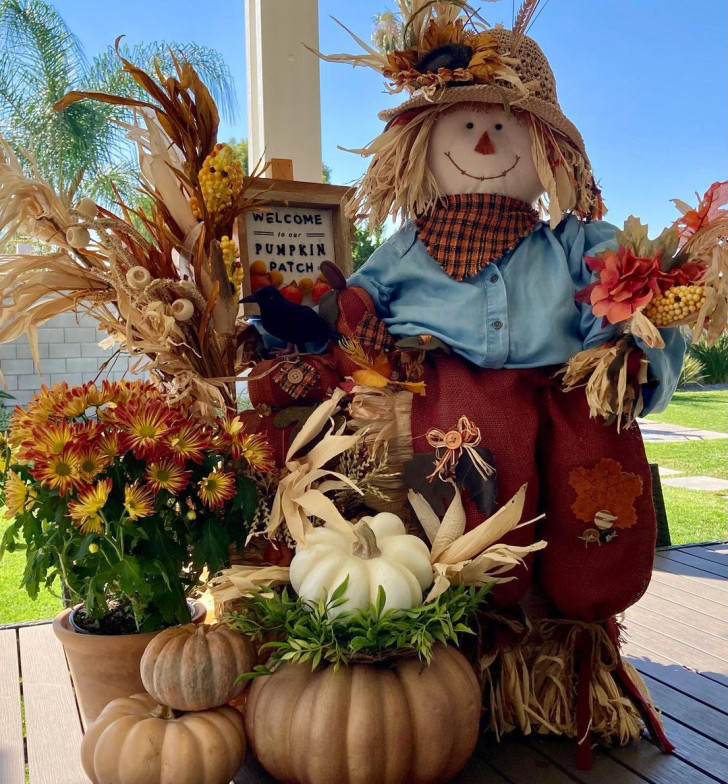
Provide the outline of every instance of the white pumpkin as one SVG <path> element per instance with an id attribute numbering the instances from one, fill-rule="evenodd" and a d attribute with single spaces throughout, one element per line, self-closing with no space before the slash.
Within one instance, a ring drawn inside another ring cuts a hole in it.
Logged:
<path id="1" fill-rule="evenodd" d="M 367 607 L 376 601 L 379 587 L 383 587 L 386 594 L 385 610 L 410 608 L 422 603 L 424 590 L 433 582 L 429 548 L 422 540 L 406 533 L 405 527 L 399 517 L 390 513 L 380 513 L 373 517 L 362 518 L 353 528 L 356 539 L 349 537 L 343 532 L 327 525 L 316 528 L 306 535 L 306 545 L 298 547 L 290 565 L 290 580 L 293 588 L 303 598 L 315 602 L 332 595 L 336 588 L 349 576 L 345 602 L 329 611 L 331 617 L 349 610 Z"/>

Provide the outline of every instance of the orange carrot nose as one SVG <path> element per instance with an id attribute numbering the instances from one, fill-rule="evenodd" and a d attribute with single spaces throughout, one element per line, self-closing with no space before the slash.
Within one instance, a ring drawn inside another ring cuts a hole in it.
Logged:
<path id="1" fill-rule="evenodd" d="M 475 151 L 485 155 L 494 153 L 495 149 L 487 131 L 485 131 L 481 136 L 475 148 Z"/>

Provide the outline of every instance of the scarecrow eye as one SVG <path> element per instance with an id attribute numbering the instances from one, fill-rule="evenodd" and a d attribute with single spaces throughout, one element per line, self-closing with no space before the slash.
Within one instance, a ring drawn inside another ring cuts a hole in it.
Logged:
<path id="1" fill-rule="evenodd" d="M 474 128 L 474 124 L 473 122 L 469 122 L 466 124 L 466 128 L 468 129 L 472 129 Z"/>
<path id="2" fill-rule="evenodd" d="M 502 130 L 503 126 L 501 123 L 497 123 L 495 126 L 495 130 Z"/>

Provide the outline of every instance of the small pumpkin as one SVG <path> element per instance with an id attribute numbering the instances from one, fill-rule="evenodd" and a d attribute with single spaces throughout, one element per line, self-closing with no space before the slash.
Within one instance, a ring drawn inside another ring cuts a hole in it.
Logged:
<path id="1" fill-rule="evenodd" d="M 228 784 L 240 767 L 245 754 L 246 743 L 242 717 L 236 709 L 226 706 L 206 711 L 185 714 L 177 718 L 170 708 L 159 704 L 150 695 L 143 693 L 113 700 L 87 729 L 81 745 L 81 759 L 84 770 L 94 784 Z"/>
<path id="2" fill-rule="evenodd" d="M 385 611 L 391 609 L 407 609 L 422 603 L 424 590 L 431 585 L 433 580 L 429 549 L 423 540 L 408 534 L 400 518 L 391 513 L 384 512 L 372 517 L 363 517 L 353 528 L 355 541 L 339 530 L 326 524 L 307 533 L 305 546 L 299 546 L 290 566 L 290 579 L 293 589 L 303 598 L 315 602 L 332 595 L 336 588 L 349 576 L 345 602 L 329 611 L 331 617 L 351 609 L 365 608 L 376 601 L 379 586 L 383 587 L 386 595 Z"/>
<path id="3" fill-rule="evenodd" d="M 141 660 L 140 672 L 144 688 L 155 700 L 176 710 L 190 711 L 207 709 L 225 704 L 243 692 L 247 681 L 236 682 L 239 675 L 252 670 L 256 662 L 255 648 L 249 639 L 235 631 L 223 626 L 187 625 L 168 628 L 153 638 L 145 650 Z"/>
<path id="4" fill-rule="evenodd" d="M 390 667 L 359 663 L 335 669 L 329 665 L 312 671 L 309 663 L 284 664 L 271 675 L 255 679 L 247 695 L 245 714 L 246 733 L 255 756 L 272 776 L 280 781 L 313 784 L 432 784 L 451 780 L 470 758 L 477 743 L 481 708 L 479 683 L 469 662 L 453 647 L 437 646 L 430 666 L 415 658 L 399 660 Z"/>

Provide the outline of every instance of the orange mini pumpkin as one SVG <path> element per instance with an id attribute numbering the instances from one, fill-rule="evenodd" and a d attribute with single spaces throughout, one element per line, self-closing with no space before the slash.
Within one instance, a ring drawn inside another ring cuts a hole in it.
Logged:
<path id="1" fill-rule="evenodd" d="M 238 676 L 251 670 L 256 662 L 255 649 L 248 638 L 224 626 L 188 625 L 166 629 L 154 638 L 146 648 L 141 660 L 140 671 L 144 687 L 155 700 L 176 710 L 189 711 L 202 710 L 225 704 L 240 694 L 246 687 L 248 681 L 237 681 Z"/>
<path id="2" fill-rule="evenodd" d="M 338 668 L 321 667 L 313 671 L 308 663 L 284 664 L 271 675 L 256 679 L 248 693 L 245 711 L 246 732 L 253 752 L 270 774 L 282 782 L 313 784 L 432 784 L 449 781 L 463 767 L 476 747 L 479 728 L 481 693 L 476 677 L 468 661 L 453 647 L 438 646 L 430 666 L 414 658 L 400 660 L 389 667 L 382 664 L 354 664 Z"/>
<path id="3" fill-rule="evenodd" d="M 237 710 L 228 706 L 176 716 L 170 708 L 159 704 L 150 695 L 143 693 L 113 700 L 87 729 L 81 747 L 81 759 L 84 770 L 93 784 L 228 784 L 240 767 L 245 754 L 246 744 L 242 718 Z"/>

